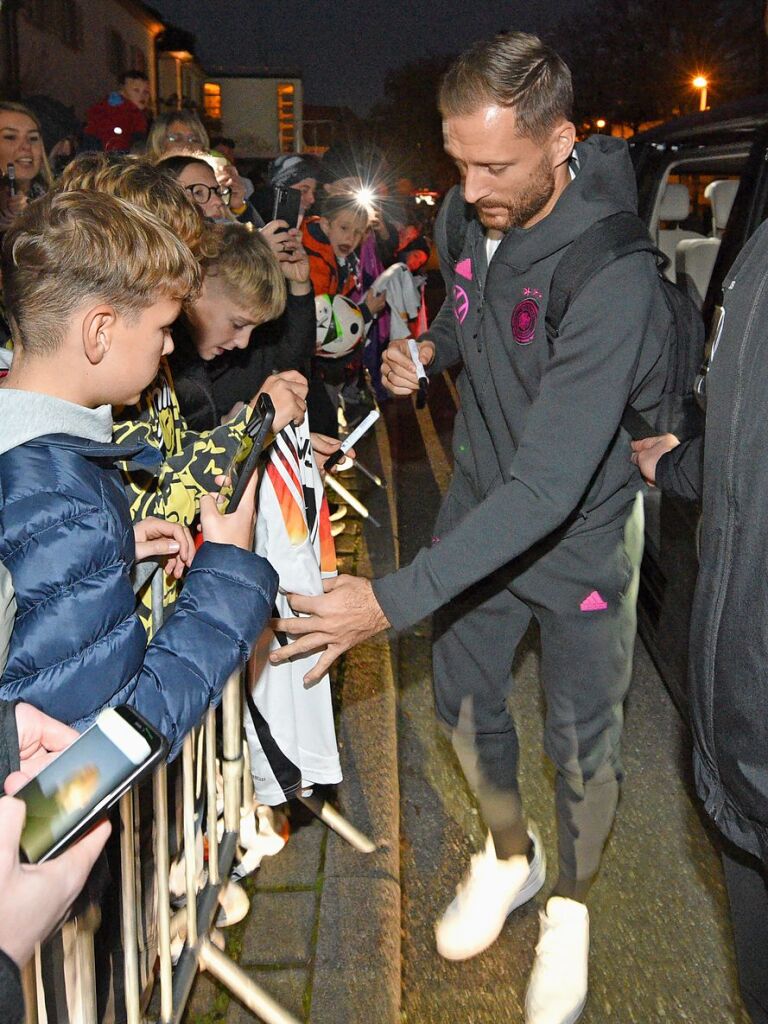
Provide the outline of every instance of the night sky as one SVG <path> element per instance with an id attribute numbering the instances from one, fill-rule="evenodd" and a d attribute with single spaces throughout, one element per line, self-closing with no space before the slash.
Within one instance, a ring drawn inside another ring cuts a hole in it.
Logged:
<path id="1" fill-rule="evenodd" d="M 422 56 L 457 52 L 471 42 L 504 29 L 545 32 L 547 27 L 567 9 L 581 6 L 589 0 L 517 0 L 507 3 L 490 0 L 437 0 L 436 4 L 393 0 L 253 0 L 151 0 L 167 19 L 197 35 L 197 52 L 204 66 L 219 65 L 227 67 L 265 65 L 277 68 L 295 68 L 303 73 L 306 104 L 348 105 L 362 115 L 382 95 L 385 71 Z"/>

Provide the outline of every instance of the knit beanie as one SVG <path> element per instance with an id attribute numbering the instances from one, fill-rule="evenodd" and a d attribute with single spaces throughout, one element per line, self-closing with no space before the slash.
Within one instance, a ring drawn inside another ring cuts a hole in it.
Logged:
<path id="1" fill-rule="evenodd" d="M 269 170 L 269 180 L 271 185 L 289 187 L 305 179 L 315 177 L 311 167 L 299 154 L 281 154 L 271 164 Z"/>

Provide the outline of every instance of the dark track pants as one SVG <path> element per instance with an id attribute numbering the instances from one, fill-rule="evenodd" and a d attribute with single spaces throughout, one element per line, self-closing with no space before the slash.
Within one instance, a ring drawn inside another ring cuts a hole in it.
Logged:
<path id="1" fill-rule="evenodd" d="M 752 856 L 728 845 L 722 852 L 722 858 L 731 912 L 740 985 L 742 997 L 753 1024 L 768 1024 L 768 867 Z"/>
<path id="2" fill-rule="evenodd" d="M 494 832 L 513 826 L 522 809 L 517 784 L 518 740 L 508 708 L 513 657 L 532 617 L 538 621 L 541 639 L 541 676 L 546 700 L 545 749 L 557 769 L 556 794 L 561 878 L 582 882 L 594 877 L 615 815 L 621 778 L 620 741 L 623 722 L 623 704 L 629 686 L 636 626 L 636 600 L 643 539 L 642 503 L 639 496 L 628 518 L 535 551 L 469 590 L 436 615 L 433 656 L 436 714 L 452 730 L 455 749 L 488 827 Z M 438 519 L 436 535 L 448 530 L 469 508 L 466 484 L 455 476 Z"/>

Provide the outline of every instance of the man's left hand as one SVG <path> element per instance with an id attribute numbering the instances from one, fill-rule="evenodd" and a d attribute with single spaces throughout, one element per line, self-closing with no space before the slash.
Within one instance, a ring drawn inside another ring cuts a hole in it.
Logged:
<path id="1" fill-rule="evenodd" d="M 270 660 L 273 664 L 280 664 L 296 657 L 319 651 L 323 651 L 315 666 L 304 676 L 304 682 L 309 685 L 320 680 L 339 656 L 352 647 L 385 629 L 390 625 L 374 596 L 370 579 L 343 575 L 324 581 L 324 594 L 317 596 L 288 595 L 291 608 L 302 617 L 273 620 L 272 629 L 299 638 L 271 653 Z"/>

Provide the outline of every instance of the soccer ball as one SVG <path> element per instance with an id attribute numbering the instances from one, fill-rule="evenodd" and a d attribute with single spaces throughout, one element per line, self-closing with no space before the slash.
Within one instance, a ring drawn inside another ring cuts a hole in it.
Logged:
<path id="1" fill-rule="evenodd" d="M 317 333 L 316 356 L 323 358 L 337 358 L 347 355 L 363 340 L 365 332 L 363 315 L 358 306 L 345 296 L 337 295 L 332 298 L 327 295 L 320 295 L 315 298 L 317 325 Z"/>

